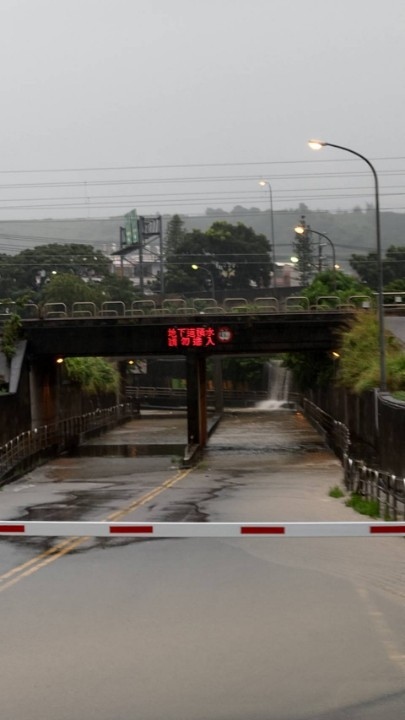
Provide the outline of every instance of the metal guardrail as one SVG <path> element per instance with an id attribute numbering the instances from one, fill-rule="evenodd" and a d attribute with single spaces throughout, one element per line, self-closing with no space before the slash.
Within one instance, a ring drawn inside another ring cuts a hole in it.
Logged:
<path id="1" fill-rule="evenodd" d="M 368 500 L 374 500 L 378 502 L 380 510 L 380 516 L 387 519 L 392 518 L 395 520 L 400 519 L 405 519 L 405 479 L 389 473 L 366 466 L 362 461 L 352 458 L 346 454 L 343 459 L 344 476 L 346 488 L 354 494 L 359 495 Z"/>
<path id="2" fill-rule="evenodd" d="M 251 300 L 241 297 L 226 297 L 220 305 L 215 298 L 187 298 L 181 297 L 165 298 L 160 304 L 151 299 L 134 300 L 129 307 L 121 301 L 106 301 L 99 307 L 92 302 L 82 301 L 74 302 L 70 308 L 64 302 L 55 302 L 39 305 L 32 302 L 21 305 L 16 302 L 0 298 L 0 323 L 5 321 L 12 314 L 18 314 L 23 320 L 34 320 L 108 318 L 130 318 L 205 314 L 205 315 L 228 314 L 289 314 L 299 312 L 324 313 L 330 311 L 348 312 L 352 311 L 376 309 L 377 293 L 371 295 L 353 295 L 343 301 L 336 295 L 318 297 L 311 306 L 306 296 L 292 295 L 280 300 L 274 297 L 257 297 Z M 383 305 L 388 310 L 405 311 L 405 292 L 383 292 Z"/>
<path id="3" fill-rule="evenodd" d="M 220 305 L 215 298 L 192 298 L 176 297 L 163 299 L 160 304 L 151 299 L 134 300 L 129 307 L 121 301 L 106 301 L 99 307 L 92 302 L 76 301 L 70 308 L 64 302 L 55 302 L 39 305 L 32 302 L 21 305 L 16 302 L 0 298 L 0 322 L 4 321 L 12 314 L 18 314 L 22 319 L 33 320 L 107 318 L 126 318 L 187 315 L 202 314 L 206 315 L 243 313 L 260 314 L 294 313 L 300 312 L 323 313 L 329 311 L 340 311 L 345 312 L 376 309 L 377 293 L 371 295 L 352 295 L 343 302 L 337 295 L 318 297 L 311 306 L 306 296 L 292 295 L 280 300 L 274 297 L 257 297 L 251 300 L 241 297 L 226 297 Z M 405 310 L 405 292 L 383 292 L 384 308 L 398 311 Z"/>
<path id="4" fill-rule="evenodd" d="M 327 311 L 346 311 L 356 309 L 356 302 L 342 303 L 338 297 L 332 296 L 325 298 L 311 307 L 307 298 L 303 297 L 291 296 L 282 301 L 274 297 L 260 297 L 250 300 L 240 297 L 236 298 L 228 297 L 220 304 L 213 298 L 186 300 L 182 298 L 165 299 L 159 307 L 153 300 L 143 300 L 133 301 L 130 307 L 119 301 L 106 301 L 99 308 L 92 302 L 75 302 L 70 308 L 63 302 L 46 303 L 42 306 L 32 303 L 20 304 L 0 299 L 0 323 L 5 321 L 13 314 L 17 314 L 24 320 L 31 320 L 80 319 L 130 318 L 185 315 L 252 314 L 270 315 L 279 313 L 288 314 L 299 312 L 323 313 Z"/>
<path id="5" fill-rule="evenodd" d="M 380 510 L 380 516 L 386 519 L 405 519 L 405 479 L 383 470 L 367 466 L 362 459 L 353 457 L 349 429 L 342 423 L 334 418 L 306 398 L 302 404 L 305 415 L 314 422 L 327 441 L 335 451 L 342 461 L 345 487 L 349 492 L 360 496 L 367 500 L 374 500 L 378 502 Z"/>
<path id="6" fill-rule="evenodd" d="M 68 418 L 59 422 L 39 427 L 22 433 L 0 447 L 0 485 L 14 476 L 28 471 L 42 460 L 58 454 L 78 443 L 83 436 L 104 428 L 107 429 L 114 426 L 119 422 L 134 415 L 131 403 L 124 403 L 108 408 L 94 411 L 85 415 Z"/>

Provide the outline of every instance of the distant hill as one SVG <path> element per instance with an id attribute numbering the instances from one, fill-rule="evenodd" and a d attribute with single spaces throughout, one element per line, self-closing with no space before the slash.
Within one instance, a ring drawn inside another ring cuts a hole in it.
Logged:
<path id="1" fill-rule="evenodd" d="M 298 208 L 274 211 L 275 247 L 277 261 L 288 261 L 292 253 L 292 244 L 294 237 L 294 228 L 303 214 L 312 228 L 326 234 L 335 246 L 337 262 L 344 262 L 354 253 L 366 253 L 375 251 L 375 213 L 372 207 L 362 210 L 358 208 L 351 211 L 332 212 L 312 211 L 302 203 Z M 73 242 L 90 244 L 107 253 L 119 245 L 119 228 L 126 223 L 122 216 L 105 219 L 95 219 L 89 218 L 53 220 L 0 221 L 0 252 L 15 254 L 28 247 L 51 243 L 68 243 Z M 186 230 L 197 229 L 206 230 L 216 220 L 225 220 L 232 223 L 242 222 L 270 238 L 270 215 L 268 210 L 238 206 L 229 212 L 219 209 L 207 209 L 205 215 L 195 217 L 182 215 Z M 381 212 L 382 243 L 383 251 L 391 245 L 405 246 L 405 214 L 390 212 Z M 163 217 L 164 230 L 171 215 Z M 327 256 L 327 247 L 323 252 Z"/>
<path id="2" fill-rule="evenodd" d="M 120 217 L 105 219 L 73 219 L 55 220 L 51 219 L 18 221 L 0 221 L 0 252 L 15 254 L 26 248 L 31 248 L 38 245 L 54 243 L 81 243 L 90 244 L 99 249 L 110 253 L 113 243 L 119 244 L 119 229 L 124 223 L 124 219 Z"/>

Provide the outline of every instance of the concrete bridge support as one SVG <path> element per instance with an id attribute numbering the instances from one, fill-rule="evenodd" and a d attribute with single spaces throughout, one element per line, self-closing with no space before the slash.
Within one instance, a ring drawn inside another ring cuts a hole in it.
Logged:
<path id="1" fill-rule="evenodd" d="M 223 412 L 224 406 L 223 378 L 222 369 L 222 361 L 220 357 L 213 357 L 213 374 L 214 392 L 215 412 L 219 415 Z"/>
<path id="2" fill-rule="evenodd" d="M 43 358 L 31 361 L 30 372 L 31 421 L 32 429 L 45 425 L 52 424 L 58 420 L 58 406 L 59 402 L 58 393 L 58 367 L 53 359 Z"/>
<path id="3" fill-rule="evenodd" d="M 204 356 L 192 355 L 188 355 L 186 360 L 187 376 L 187 424 L 188 446 L 197 445 L 204 447 L 207 441 L 207 418 L 206 395 L 206 361 Z"/>

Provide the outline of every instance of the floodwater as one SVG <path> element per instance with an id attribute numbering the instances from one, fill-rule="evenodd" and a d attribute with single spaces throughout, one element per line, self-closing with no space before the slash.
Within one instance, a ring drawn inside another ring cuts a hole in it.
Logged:
<path id="1" fill-rule="evenodd" d="M 87 441 L 72 455 L 63 455 L 32 471 L 19 480 L 4 487 L 1 495 L 2 519 L 77 521 L 83 519 L 98 519 L 107 513 L 117 511 L 138 496 L 152 489 L 180 470 L 181 460 L 187 437 L 186 413 L 166 411 L 158 414 L 150 412 L 99 437 Z M 210 468 L 197 492 L 195 482 L 191 495 L 186 482 L 178 487 L 175 494 L 167 492 L 159 509 L 165 519 L 173 516 L 174 506 L 176 520 L 204 515 L 205 522 L 211 520 L 208 512 L 194 514 L 190 508 L 195 507 L 197 493 L 201 504 L 214 490 L 217 497 L 222 482 L 221 494 L 227 494 L 237 476 L 240 488 L 248 482 L 251 492 L 253 471 L 262 468 L 263 472 L 274 474 L 282 483 L 282 472 L 291 479 L 291 470 L 295 475 L 297 464 L 304 468 L 316 464 L 319 469 L 332 467 L 337 481 L 341 476 L 339 463 L 326 448 L 322 440 L 299 412 L 284 409 L 272 412 L 255 409 L 226 412 L 217 429 L 210 438 L 201 466 Z M 198 467 L 192 471 L 193 477 L 200 477 Z M 214 477 L 216 472 L 222 474 L 223 480 Z"/>

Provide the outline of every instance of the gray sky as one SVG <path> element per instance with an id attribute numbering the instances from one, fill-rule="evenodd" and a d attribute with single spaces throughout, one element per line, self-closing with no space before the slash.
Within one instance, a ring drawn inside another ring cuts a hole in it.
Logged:
<path id="1" fill-rule="evenodd" d="M 357 150 L 373 160 L 380 176 L 382 208 L 405 210 L 404 92 L 403 88 L 405 12 L 404 0 L 131 0 L 1 0 L 0 57 L 2 100 L 0 146 L 0 219 L 116 216 L 136 207 L 140 213 L 171 212 L 204 213 L 206 207 L 268 207 L 268 192 L 257 185 L 261 176 L 271 181 L 275 210 L 307 203 L 311 209 L 350 208 L 373 201 L 373 182 L 365 164 L 331 147 L 314 154 L 305 142 L 315 136 Z"/>

